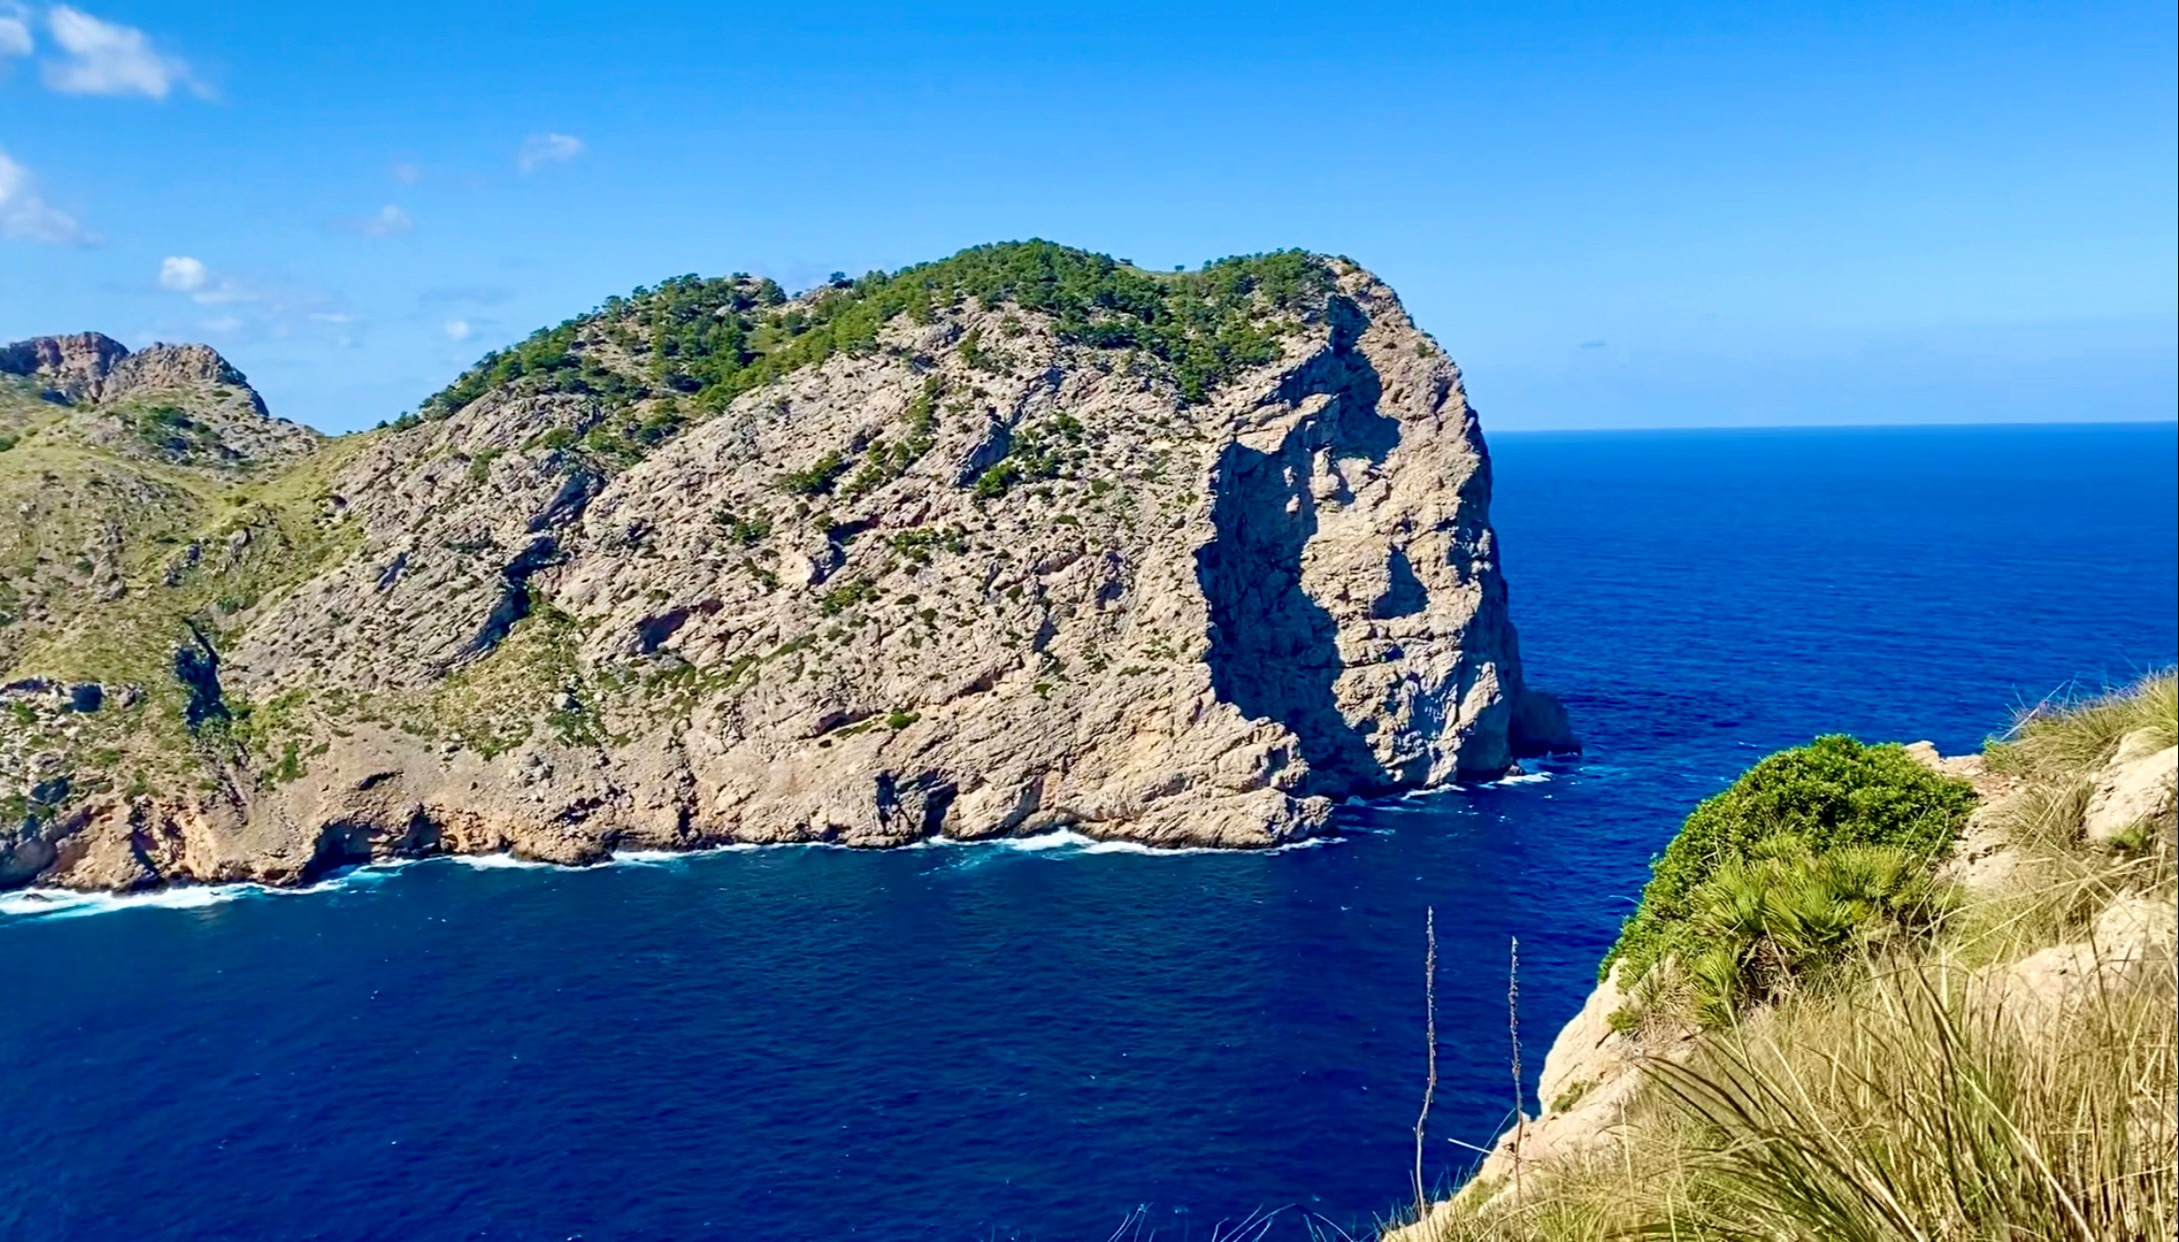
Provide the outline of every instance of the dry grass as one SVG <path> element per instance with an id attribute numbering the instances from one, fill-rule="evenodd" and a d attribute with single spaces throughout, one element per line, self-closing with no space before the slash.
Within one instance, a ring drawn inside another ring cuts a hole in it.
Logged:
<path id="1" fill-rule="evenodd" d="M 2000 809 L 2023 860 L 2005 890 L 1976 895 L 1931 940 L 1864 958 L 1853 978 L 1800 992 L 1704 1040 L 1691 1061 L 1644 1065 L 1649 1081 L 1610 1140 L 1587 1156 L 1533 1171 L 1519 1199 L 1472 1192 L 1431 1222 L 1429 1242 L 1584 1242 L 1626 1238 L 1751 1242 L 1802 1240 L 1988 1242 L 2065 1239 L 2081 1242 L 2179 1236 L 2179 980 L 2167 961 L 2130 992 L 2093 993 L 2063 1017 L 2032 1021 L 1970 994 L 1975 971 L 2055 944 L 2084 942 L 2095 913 L 2125 895 L 2177 904 L 2170 823 L 2147 849 L 2115 852 L 2083 846 L 2077 832 L 2088 789 L 2125 734 L 2147 728 L 2167 746 L 2179 731 L 2179 697 L 2167 672 L 2111 697 L 2033 710 L 1991 750 L 1991 764 L 2018 782 L 2020 795 Z"/>
<path id="2" fill-rule="evenodd" d="M 2179 994 L 2168 971 L 2143 993 L 2100 998 L 2064 1023 L 2038 1029 L 1966 1005 L 1967 974 L 1942 963 L 1916 962 L 1873 972 L 1863 987 L 1786 1004 L 1759 1021 L 1710 1041 L 1693 1063 L 1649 1065 L 1653 1088 L 1612 1145 L 1587 1160 L 1534 1175 L 1518 1203 L 1442 1218 L 1431 1242 L 1583 1242 L 1630 1238 L 1705 1240 L 2079 1240 L 2169 1238 L 2179 1234 Z"/>
<path id="3" fill-rule="evenodd" d="M 2179 997 L 2168 975 L 2142 994 L 2102 997 L 2068 1022 L 2036 1028 L 1967 1008 L 1963 974 L 1913 967 L 1880 977 L 1850 995 L 1780 1012 L 1768 1030 L 1719 1041 L 1692 1067 L 1658 1066 L 1655 1080 L 1708 1140 L 1688 1161 L 1704 1192 L 1685 1222 L 1712 1237 L 1759 1239 L 2106 1239 L 2172 1237 L 2179 1228 L 2179 1082 L 2175 1082 Z"/>
<path id="4" fill-rule="evenodd" d="M 2085 697 L 2056 695 L 2020 712 L 2008 733 L 1988 746 L 1986 755 L 1993 770 L 2034 780 L 2087 777 L 2111 758 L 2123 736 L 2137 729 L 2148 730 L 2159 748 L 2179 744 L 2179 676 L 2170 670 L 2148 676 L 2118 692 Z"/>

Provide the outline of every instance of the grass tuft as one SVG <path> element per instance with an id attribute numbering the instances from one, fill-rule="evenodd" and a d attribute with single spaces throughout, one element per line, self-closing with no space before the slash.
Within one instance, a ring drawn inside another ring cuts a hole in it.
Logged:
<path id="1" fill-rule="evenodd" d="M 1476 1185 L 1400 1236 L 1403 1242 L 1528 1242 L 1647 1238 L 1694 1242 L 2111 1240 L 2179 1237 L 2179 973 L 2153 934 L 2142 945 L 2106 945 L 2097 916 L 2119 902 L 2150 910 L 2179 905 L 2170 822 L 2154 826 L 2137 849 L 2088 847 L 2077 832 L 2087 790 L 2131 732 L 2168 746 L 2179 725 L 2179 700 L 2168 672 L 2106 697 L 2042 705 L 1991 746 L 1990 763 L 2015 779 L 2014 793 L 1983 812 L 2015 832 L 2016 867 L 1960 904 L 1921 907 L 1931 922 L 1914 936 L 1861 936 L 1843 953 L 1818 959 L 1829 985 L 1806 988 L 1807 964 L 1790 960 L 1790 936 L 1870 924 L 1836 907 L 1856 901 L 1882 906 L 1918 871 L 1864 846 L 1813 854 L 1784 836 L 1755 844 L 1689 888 L 1698 910 L 1688 923 L 1712 941 L 1762 946 L 1777 987 L 1718 1013 L 1687 1056 L 1639 1059 L 1643 1080 L 1599 1143 L 1528 1167 L 1522 1190 Z M 1990 986 L 1993 971 L 2059 944 L 2113 966 L 2103 986 L 2079 988 L 2058 1004 L 2049 971 L 2006 977 L 2042 980 L 2035 995 Z M 1705 967 L 1697 954 L 1690 969 L 1653 970 L 1632 985 L 1625 1029 L 1636 1031 L 1643 1011 L 1690 1003 L 1712 972 L 1744 985 L 1746 974 Z M 2113 954 L 2149 953 L 2150 968 L 2116 966 Z"/>

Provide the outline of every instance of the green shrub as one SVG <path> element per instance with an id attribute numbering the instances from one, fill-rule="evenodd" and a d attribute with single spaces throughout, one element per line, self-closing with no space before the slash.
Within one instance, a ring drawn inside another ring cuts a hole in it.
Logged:
<path id="1" fill-rule="evenodd" d="M 1630 986 L 1667 954 L 1691 963 L 1703 947 L 1696 916 L 1719 892 L 1704 887 L 1736 864 L 1743 867 L 1760 858 L 1785 859 L 1800 850 L 1810 857 L 1809 867 L 1831 852 L 1863 846 L 1890 847 L 1921 869 L 1948 850 L 1974 800 L 1967 783 L 1935 774 L 1893 744 L 1865 746 L 1848 736 L 1832 735 L 1761 760 L 1728 789 L 1700 804 L 1655 863 L 1641 903 L 1599 969 L 1602 978 L 1623 958 L 1622 986 Z"/>
<path id="2" fill-rule="evenodd" d="M 740 515 L 722 504 L 712 513 L 713 522 L 730 540 L 744 547 L 753 546 L 768 537 L 774 527 L 770 512 L 761 508 L 748 515 Z"/>
<path id="3" fill-rule="evenodd" d="M 622 417 L 605 420 L 593 427 L 580 441 L 583 450 L 595 458 L 629 464 L 641 460 L 650 450 L 679 432 L 686 419 L 678 406 L 669 403 L 653 409 L 642 418 Z"/>
<path id="4" fill-rule="evenodd" d="M 1594 1078 L 1582 1078 L 1568 1085 L 1551 1103 L 1551 1111 L 1556 1112 L 1564 1112 L 1574 1107 L 1598 1085 Z"/>
<path id="5" fill-rule="evenodd" d="M 984 471 L 977 479 L 972 490 L 974 497 L 980 500 L 994 499 L 1005 494 L 1022 476 L 1022 468 L 1018 462 L 1009 458 L 1002 460 Z"/>
<path id="6" fill-rule="evenodd" d="M 1796 985 L 1820 982 L 1831 969 L 1889 938 L 1926 933 L 1949 904 L 1949 892 L 1935 884 L 1925 856 L 1894 845 L 1852 845 L 1815 853 L 1798 837 L 1783 834 L 1757 844 L 1748 859 L 1730 858 L 1692 892 L 1683 951 L 1698 1018 L 1708 1026 L 1728 1026 L 1747 1005 L 1778 999 Z"/>
<path id="7" fill-rule="evenodd" d="M 830 493 L 839 477 L 847 468 L 847 461 L 839 451 L 835 450 L 827 453 L 808 468 L 783 474 L 778 485 L 792 495 L 811 496 Z"/>
<path id="8" fill-rule="evenodd" d="M 918 564 L 929 564 L 938 550 L 959 555 L 968 549 L 965 530 L 956 524 L 942 528 L 918 527 L 898 532 L 889 538 L 890 546 L 902 556 Z"/>
<path id="9" fill-rule="evenodd" d="M 284 784 L 299 779 L 304 773 L 304 768 L 301 760 L 298 743 L 292 740 L 284 743 L 279 760 L 272 774 L 274 782 Z"/>
<path id="10" fill-rule="evenodd" d="M 866 579 L 851 579 L 825 592 L 820 598 L 821 611 L 828 616 L 840 614 L 877 595 L 878 589 L 874 583 Z"/>
<path id="11" fill-rule="evenodd" d="M 1004 369 L 997 357 L 983 347 L 981 328 L 971 328 L 960 340 L 957 351 L 965 364 L 975 371 L 999 372 Z"/>

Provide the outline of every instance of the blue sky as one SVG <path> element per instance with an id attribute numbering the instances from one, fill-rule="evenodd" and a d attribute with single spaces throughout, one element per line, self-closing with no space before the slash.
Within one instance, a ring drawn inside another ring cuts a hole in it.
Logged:
<path id="1" fill-rule="evenodd" d="M 833 271 L 899 267 L 983 241 L 1041 235 L 1160 267 L 1291 245 L 1353 256 L 1386 278 L 1462 364 L 1488 428 L 2171 419 L 2178 372 L 2175 15 L 2164 3 L 1953 5 L 1175 5 L 797 6 L 383 3 L 369 7 L 84 0 L 85 8 L 0 0 L 0 339 L 97 327 L 130 342 L 208 340 L 250 374 L 277 411 L 332 431 L 365 426 L 409 408 L 486 350 L 669 274 L 756 270 L 799 288 Z"/>

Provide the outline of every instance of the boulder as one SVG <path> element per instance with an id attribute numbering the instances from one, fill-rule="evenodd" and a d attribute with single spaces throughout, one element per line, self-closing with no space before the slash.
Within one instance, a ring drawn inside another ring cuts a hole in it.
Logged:
<path id="1" fill-rule="evenodd" d="M 2108 844 L 2142 825 L 2155 825 L 2172 818 L 2179 793 L 2179 747 L 2155 748 L 2159 737 L 2150 729 L 2131 732 L 2123 738 L 2114 757 L 2105 768 L 2090 799 L 2083 821 L 2084 836 L 2093 843 Z"/>

